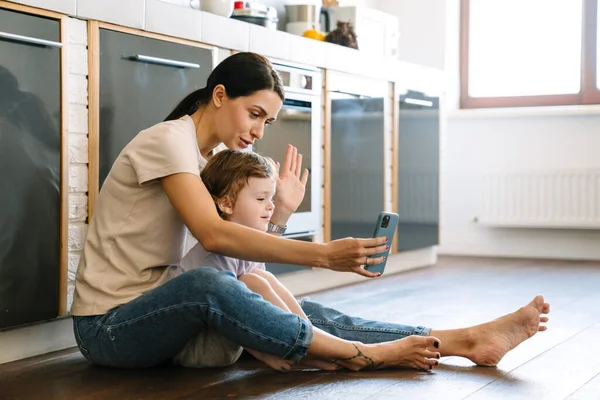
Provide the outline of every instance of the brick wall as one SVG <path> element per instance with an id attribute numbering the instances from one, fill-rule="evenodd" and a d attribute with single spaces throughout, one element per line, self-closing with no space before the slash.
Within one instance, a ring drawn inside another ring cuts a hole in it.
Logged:
<path id="1" fill-rule="evenodd" d="M 69 154 L 68 153 L 69 171 L 69 212 L 68 245 L 69 256 L 68 271 L 68 310 L 71 306 L 73 295 L 75 274 L 77 269 L 87 228 L 88 155 L 88 83 L 87 76 L 88 72 L 87 53 L 87 22 L 79 19 L 69 18 L 68 29 L 69 34 L 68 55 L 68 77 L 69 107 L 68 130 Z"/>

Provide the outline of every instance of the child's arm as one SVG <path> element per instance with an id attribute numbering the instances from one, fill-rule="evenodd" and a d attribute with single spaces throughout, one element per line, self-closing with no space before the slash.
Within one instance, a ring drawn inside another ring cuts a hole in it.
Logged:
<path id="1" fill-rule="evenodd" d="M 238 280 L 246 284 L 249 290 L 262 296 L 263 299 L 284 310 L 291 313 L 292 312 L 285 302 L 275 291 L 267 280 L 253 271 L 253 272 L 242 275 L 238 277 Z"/>
<path id="2" fill-rule="evenodd" d="M 271 273 L 267 271 L 256 268 L 251 272 L 265 279 L 269 284 L 273 290 L 285 304 L 290 312 L 301 316 L 308 321 L 308 318 L 302 309 L 297 301 L 289 290 Z"/>

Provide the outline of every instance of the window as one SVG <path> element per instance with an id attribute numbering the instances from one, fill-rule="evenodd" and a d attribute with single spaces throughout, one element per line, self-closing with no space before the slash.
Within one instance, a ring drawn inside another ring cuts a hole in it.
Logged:
<path id="1" fill-rule="evenodd" d="M 600 14 L 598 4 L 600 0 L 461 0 L 461 108 L 505 107 L 600 104 L 600 64 L 598 60 L 600 44 Z"/>

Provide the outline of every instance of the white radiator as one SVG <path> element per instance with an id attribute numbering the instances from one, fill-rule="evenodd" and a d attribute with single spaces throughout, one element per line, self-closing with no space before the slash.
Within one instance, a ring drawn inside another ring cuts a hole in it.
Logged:
<path id="1" fill-rule="evenodd" d="M 515 227 L 549 228 L 596 229 L 600 228 L 600 170 L 568 170 L 560 171 L 524 172 L 493 174 L 485 175 L 483 179 L 480 214 L 476 218 L 476 222 L 488 225 Z"/>

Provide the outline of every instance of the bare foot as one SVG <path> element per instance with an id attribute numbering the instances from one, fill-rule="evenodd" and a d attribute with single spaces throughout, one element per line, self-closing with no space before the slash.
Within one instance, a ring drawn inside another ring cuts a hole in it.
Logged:
<path id="1" fill-rule="evenodd" d="M 538 295 L 527 305 L 512 313 L 487 323 L 469 328 L 468 335 L 473 342 L 470 350 L 466 357 L 475 363 L 482 366 L 496 366 L 506 353 L 515 348 L 521 343 L 535 335 L 539 331 L 546 331 L 546 326 L 539 324 L 548 322 L 548 317 L 543 315 L 550 312 L 550 305 L 544 302 L 543 296 Z"/>
<path id="2" fill-rule="evenodd" d="M 431 370 L 435 366 L 439 365 L 440 354 L 436 350 L 440 345 L 440 341 L 436 337 L 410 336 L 405 338 L 390 342 L 386 342 L 375 344 L 371 344 L 353 343 L 356 350 L 356 355 L 348 358 L 334 361 L 336 363 L 351 370 L 356 371 L 363 369 L 399 368 L 404 367 L 426 370 Z"/>
<path id="3" fill-rule="evenodd" d="M 280 371 L 286 371 L 290 370 L 293 363 L 292 361 L 286 360 L 280 357 L 273 355 L 252 350 L 246 348 L 246 350 L 257 359 L 263 362 L 273 369 Z"/>

